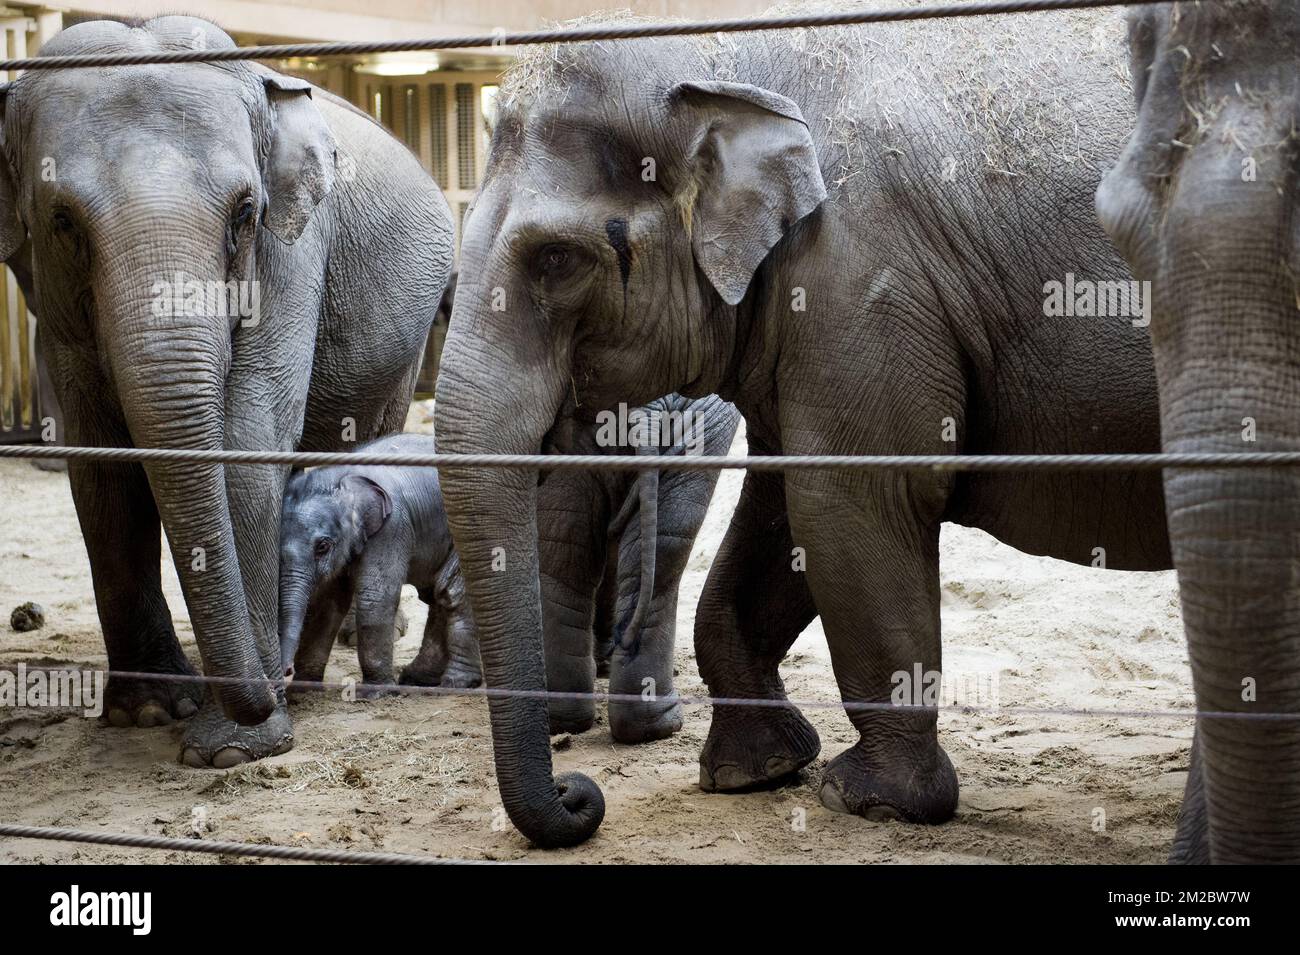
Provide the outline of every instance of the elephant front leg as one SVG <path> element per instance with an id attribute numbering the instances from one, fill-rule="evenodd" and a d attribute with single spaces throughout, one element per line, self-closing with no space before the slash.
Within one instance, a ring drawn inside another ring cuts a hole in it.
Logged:
<path id="1" fill-rule="evenodd" d="M 396 682 L 393 667 L 395 634 L 395 619 L 400 599 L 401 584 L 385 580 L 368 585 L 364 581 L 356 594 L 357 650 L 364 683 L 374 687 L 391 685 Z M 370 689 L 357 695 L 363 698 L 375 698 L 384 694 L 384 690 Z"/>
<path id="2" fill-rule="evenodd" d="M 840 693 L 860 738 L 857 744 L 830 761 L 820 791 L 822 803 L 832 810 L 876 818 L 901 818 L 912 822 L 939 823 L 951 818 L 957 806 L 958 782 L 954 768 L 937 738 L 937 710 L 916 708 L 937 703 L 941 669 L 938 521 L 920 518 L 916 502 L 928 489 L 909 489 L 903 480 L 885 479 L 861 482 L 867 486 L 846 491 L 833 475 L 795 473 L 789 477 L 791 519 L 795 545 L 806 549 L 808 582 L 824 626 Z"/>
<path id="3" fill-rule="evenodd" d="M 553 693 L 574 695 L 548 698 L 550 732 L 582 733 L 595 724 L 595 676 L 592 629 L 596 612 L 596 598 L 606 571 L 608 548 L 608 509 L 604 489 L 592 473 L 560 472 L 549 474 L 537 490 L 537 521 L 547 689 Z"/>
<path id="4" fill-rule="evenodd" d="M 282 677 L 278 633 L 279 526 L 286 469 L 278 466 L 235 465 L 226 467 L 227 496 L 245 598 L 257 652 L 266 678 L 275 684 L 276 706 L 268 720 L 254 726 L 242 726 L 227 718 L 211 696 L 187 730 L 182 745 L 181 761 L 189 766 L 223 768 L 287 752 L 294 744 Z M 248 447 L 282 447 L 288 443 L 268 436 L 228 435 L 226 444 Z"/>
<path id="5" fill-rule="evenodd" d="M 162 590 L 160 568 L 160 522 L 146 476 L 138 464 L 90 464 L 73 461 L 69 467 L 71 487 L 91 567 L 97 609 L 104 633 L 109 670 L 197 676 L 180 648 Z M 111 676 L 105 688 L 105 719 L 116 727 L 160 725 L 195 715 L 204 696 L 203 687 L 199 682 L 147 680 Z"/>
<path id="6" fill-rule="evenodd" d="M 738 507 L 710 572 L 697 609 L 694 634 L 699 670 L 713 697 L 785 701 L 787 697 L 777 667 L 796 638 L 816 616 L 816 609 L 794 552 L 785 509 L 782 475 L 751 471 L 747 474 Z M 700 787 L 707 791 L 735 791 L 773 784 L 795 773 L 819 755 L 820 742 L 816 731 L 795 706 L 715 705 L 708 736 L 700 757 Z"/>
<path id="7" fill-rule="evenodd" d="M 312 599 L 304 619 L 298 648 L 294 661 L 294 681 L 288 686 L 291 693 L 301 686 L 301 692 L 308 692 L 306 685 L 324 682 L 326 669 L 334 644 L 346 618 L 351 617 L 352 591 L 352 579 L 345 572 Z"/>

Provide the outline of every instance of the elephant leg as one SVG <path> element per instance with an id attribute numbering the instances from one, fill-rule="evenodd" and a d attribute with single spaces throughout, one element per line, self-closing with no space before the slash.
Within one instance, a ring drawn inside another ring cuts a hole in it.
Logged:
<path id="1" fill-rule="evenodd" d="M 477 686 L 483 683 L 477 636 L 472 617 L 468 609 L 468 601 L 462 597 L 446 614 L 444 638 L 447 648 L 448 663 L 440 682 L 442 687 L 465 688 Z"/>
<path id="2" fill-rule="evenodd" d="M 298 649 L 294 661 L 294 680 L 288 688 L 293 693 L 297 685 L 324 682 L 326 668 L 336 639 L 344 620 L 349 614 L 352 601 L 352 583 L 350 577 L 344 574 L 315 596 L 310 603 L 304 620 Z"/>
<path id="3" fill-rule="evenodd" d="M 822 803 L 833 810 L 877 818 L 902 818 L 909 821 L 935 823 L 949 820 L 957 808 L 958 784 L 954 768 L 938 741 L 936 711 L 892 706 L 894 689 L 920 670 L 924 679 L 903 702 L 921 705 L 925 679 L 935 683 L 941 671 L 939 572 L 939 521 L 945 489 L 944 479 L 885 477 L 862 478 L 848 487 L 842 475 L 802 473 L 788 476 L 790 515 L 795 544 L 806 548 L 809 584 L 823 623 L 842 700 L 885 708 L 846 708 L 861 737 L 856 745 L 830 761 L 820 791 Z"/>
<path id="4" fill-rule="evenodd" d="M 279 533 L 282 498 L 288 469 L 279 466 L 241 465 L 226 467 L 227 495 L 244 594 L 257 651 L 267 679 L 275 681 L 277 706 L 267 720 L 255 726 L 241 726 L 228 718 L 211 698 L 192 722 L 183 740 L 181 759 L 186 765 L 222 768 L 286 752 L 293 747 L 293 733 L 283 684 L 278 635 Z M 291 439 L 251 426 L 246 420 L 227 421 L 226 445 L 232 447 L 293 447 Z M 261 407 L 265 397 L 246 394 L 232 384 L 228 390 L 228 408 Z"/>
<path id="5" fill-rule="evenodd" d="M 1194 734 L 1188 775 L 1183 802 L 1178 817 L 1176 831 L 1169 859 L 1169 864 L 1211 864 L 1207 809 L 1203 783 L 1202 758 L 1200 754 L 1200 731 L 1198 726 Z"/>
<path id="6" fill-rule="evenodd" d="M 419 595 L 429 608 L 420 649 L 415 659 L 401 669 L 399 680 L 400 684 L 419 686 L 438 686 L 448 665 L 449 653 L 447 636 L 448 616 L 447 611 L 439 602 L 436 595 L 428 590 L 422 590 Z"/>
<path id="7" fill-rule="evenodd" d="M 400 599 L 401 584 L 386 579 L 367 582 L 364 578 L 356 593 L 357 651 L 364 682 L 368 684 L 387 685 L 395 683 L 393 666 L 395 631 L 395 617 Z M 374 690 L 361 695 L 369 697 L 381 695 L 384 691 Z"/>
<path id="8" fill-rule="evenodd" d="M 716 480 L 716 474 L 670 471 L 660 476 L 653 599 L 641 629 L 638 651 L 633 655 L 617 644 L 611 647 L 609 720 L 612 737 L 618 742 L 635 743 L 665 738 L 680 730 L 683 724 L 681 705 L 673 683 L 678 590 L 693 544 L 703 521 Z M 635 613 L 641 582 L 641 541 L 639 520 L 628 520 L 618 546 L 617 577 L 618 601 L 615 617 L 622 632 Z"/>
<path id="9" fill-rule="evenodd" d="M 160 567 L 160 521 L 145 473 L 137 463 L 86 463 L 73 461 L 69 467 L 70 484 L 91 566 L 92 579 L 110 670 L 172 674 L 197 675 L 180 648 L 162 589 Z M 203 684 L 195 682 L 169 682 L 113 677 L 106 684 L 104 716 L 113 726 L 156 726 L 195 714 L 204 696 Z"/>
<path id="10" fill-rule="evenodd" d="M 618 593 L 618 548 L 609 547 L 606 564 L 596 596 L 592 628 L 592 652 L 597 677 L 610 677 L 611 660 L 614 649 L 613 631 Z"/>
<path id="11" fill-rule="evenodd" d="M 694 640 L 700 674 L 714 697 L 787 700 L 777 667 L 796 638 L 818 613 L 801 570 L 796 570 L 785 504 L 784 479 L 780 474 L 750 471 L 724 541 L 710 570 L 696 613 Z M 708 736 L 700 757 L 700 787 L 707 791 L 736 791 L 774 783 L 797 772 L 817 756 L 821 748 L 817 732 L 794 706 L 715 705 Z"/>
<path id="12" fill-rule="evenodd" d="M 581 733 L 591 728 L 596 720 L 594 695 L 596 670 L 593 658 L 592 628 L 596 610 L 596 595 L 606 567 L 608 518 L 605 491 L 593 473 L 554 472 L 537 488 L 537 520 L 547 688 L 550 692 L 576 694 L 569 698 L 548 698 L 548 710 L 551 733 Z"/>

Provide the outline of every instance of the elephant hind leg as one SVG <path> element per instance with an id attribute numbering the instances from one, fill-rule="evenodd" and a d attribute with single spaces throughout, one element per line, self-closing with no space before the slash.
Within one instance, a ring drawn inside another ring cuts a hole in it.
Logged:
<path id="1" fill-rule="evenodd" d="M 823 474 L 791 475 L 791 519 L 796 543 L 806 547 L 809 584 L 824 626 L 840 694 L 860 740 L 828 764 L 820 791 L 826 808 L 873 818 L 901 818 L 912 822 L 939 823 L 951 818 L 957 807 L 957 775 L 937 736 L 937 711 L 925 707 L 938 703 L 941 673 L 938 506 L 919 508 L 915 504 L 941 496 L 943 488 L 888 478 L 865 478 L 847 493 L 834 477 Z"/>
<path id="2" fill-rule="evenodd" d="M 713 697 L 787 700 L 777 667 L 798 635 L 817 615 L 802 572 L 793 566 L 791 535 L 785 511 L 784 481 L 782 475 L 751 471 L 747 474 L 739 504 L 707 580 L 696 614 L 694 637 L 699 670 Z M 819 754 L 820 742 L 815 730 L 794 706 L 716 705 L 700 761 L 700 787 L 707 791 L 739 791 L 776 784 L 796 773 Z"/>

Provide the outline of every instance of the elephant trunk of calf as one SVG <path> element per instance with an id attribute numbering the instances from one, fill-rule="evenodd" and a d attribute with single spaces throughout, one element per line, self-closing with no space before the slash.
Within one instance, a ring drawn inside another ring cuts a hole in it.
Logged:
<path id="1" fill-rule="evenodd" d="M 225 444 L 225 378 L 230 360 L 231 326 L 223 316 L 174 314 L 159 305 L 159 286 L 178 274 L 195 274 L 191 261 L 180 265 L 148 252 L 158 244 L 141 241 L 123 255 L 131 261 L 103 260 L 105 294 L 95 300 L 98 332 L 133 443 L 138 447 L 220 450 Z M 222 680 L 212 690 L 229 718 L 247 726 L 264 722 L 277 704 L 251 626 L 229 512 L 225 468 L 218 463 L 148 462 L 145 468 L 186 600 L 205 674 Z M 170 241 L 185 233 L 179 228 L 158 231 Z"/>
<path id="2" fill-rule="evenodd" d="M 279 628 L 281 671 L 288 683 L 294 673 L 294 661 L 300 642 L 309 604 L 312 596 L 312 580 L 300 574 L 282 578 L 280 589 L 279 616 Z"/>

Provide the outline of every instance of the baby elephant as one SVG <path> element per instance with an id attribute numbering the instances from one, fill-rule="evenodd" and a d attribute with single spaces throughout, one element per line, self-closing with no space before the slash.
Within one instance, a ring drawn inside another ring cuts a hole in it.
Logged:
<path id="1" fill-rule="evenodd" d="M 286 486 L 281 517 L 280 604 L 279 623 L 281 658 L 286 678 L 321 682 L 336 634 L 351 605 L 355 604 L 358 655 L 365 684 L 393 684 L 394 623 L 402 586 L 409 582 L 429 608 L 418 679 L 403 670 L 402 681 L 464 688 L 481 682 L 478 645 L 443 507 L 437 470 L 431 467 L 376 467 L 341 465 L 294 473 Z M 433 436 L 399 433 L 362 445 L 357 452 L 435 453 Z"/>

